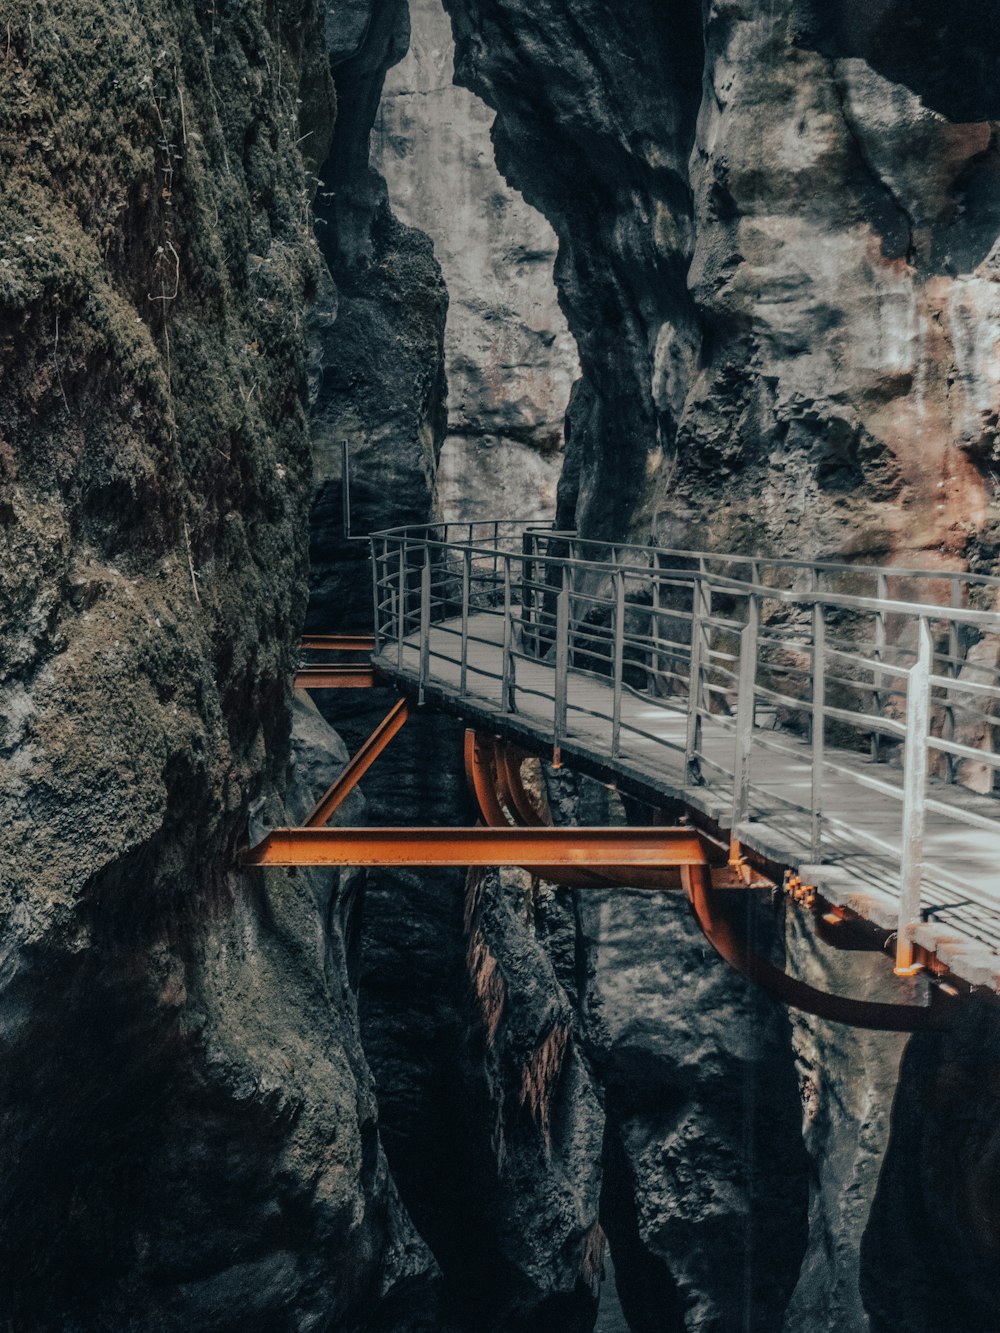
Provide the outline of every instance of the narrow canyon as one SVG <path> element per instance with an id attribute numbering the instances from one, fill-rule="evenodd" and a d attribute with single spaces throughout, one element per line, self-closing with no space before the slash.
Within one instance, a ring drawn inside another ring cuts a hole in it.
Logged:
<path id="1" fill-rule="evenodd" d="M 1000 29 L 992 0 L 631 0 L 41 0 L 0 11 L 0 1322 L 8 1333 L 981 1333 L 1000 1329 L 1000 1018 L 990 986 L 966 988 L 942 1031 L 868 1032 L 784 1006 L 714 956 L 680 894 L 563 888 L 518 868 L 249 869 L 237 855 L 261 830 L 299 824 L 394 703 L 392 688 L 294 690 L 301 636 L 371 633 L 370 534 L 405 525 L 517 518 L 609 542 L 991 575 L 1000 574 Z M 474 826 L 459 716 L 419 709 L 333 818 L 338 827 Z M 818 988 L 889 1002 L 911 994 L 883 950 L 835 951 L 783 895 L 755 897 L 745 925 L 769 957 Z M 545 756 L 525 768 L 539 806 L 565 827 L 653 823 L 632 796 Z M 1000 636 L 983 637 L 976 660 L 1000 668 Z"/>

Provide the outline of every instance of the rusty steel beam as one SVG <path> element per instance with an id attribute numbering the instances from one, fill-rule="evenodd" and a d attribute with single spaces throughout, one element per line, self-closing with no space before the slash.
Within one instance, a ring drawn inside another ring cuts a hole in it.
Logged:
<path id="1" fill-rule="evenodd" d="M 513 824 L 518 827 L 537 827 L 543 825 L 539 816 L 531 823 L 522 817 L 515 801 L 500 779 L 497 756 L 500 743 L 468 728 L 465 733 L 464 750 L 466 778 L 482 817 L 488 826 L 495 828 L 508 828 Z M 570 888 L 607 888 L 613 885 L 611 880 L 590 870 L 562 866 L 551 869 L 542 876 L 551 883 Z M 680 888 L 679 873 L 674 870 L 659 872 L 663 876 L 671 881 L 654 887 Z"/>
<path id="2" fill-rule="evenodd" d="M 496 772 L 501 795 L 516 816 L 518 823 L 525 827 L 544 827 L 548 823 L 538 811 L 525 789 L 521 769 L 522 762 L 531 756 L 524 751 L 509 744 L 500 744 L 496 749 Z"/>
<path id="3" fill-rule="evenodd" d="M 353 652 L 373 652 L 375 644 L 374 637 L 365 635 L 319 635 L 311 634 L 303 637 L 300 641 L 300 649 L 305 650 Z"/>
<path id="4" fill-rule="evenodd" d="M 294 684 L 296 689 L 321 689 L 370 688 L 375 684 L 375 676 L 373 667 L 358 665 L 342 665 L 326 666 L 309 664 L 297 669 Z"/>
<path id="5" fill-rule="evenodd" d="M 705 857 L 699 838 L 688 829 L 611 827 L 607 828 L 485 828 L 284 828 L 272 830 L 259 844 L 240 853 L 241 863 L 248 866 L 338 866 L 481 867 L 520 866 L 544 876 L 561 867 L 644 867 L 660 871 L 704 863 Z"/>
<path id="6" fill-rule="evenodd" d="M 305 820 L 304 827 L 319 827 L 325 825 L 367 771 L 405 724 L 408 718 L 408 707 L 405 699 L 400 699 L 371 734 Z"/>
<path id="7" fill-rule="evenodd" d="M 787 974 L 749 947 L 714 903 L 709 866 L 690 864 L 681 871 L 691 908 L 704 935 L 719 956 L 741 974 L 783 1003 L 830 1021 L 872 1030 L 911 1032 L 941 1025 L 951 1016 L 933 990 L 932 1003 L 927 1006 L 862 1001 L 821 991 Z"/>
<path id="8" fill-rule="evenodd" d="M 494 750 L 490 741 L 471 729 L 466 729 L 464 739 L 464 759 L 467 782 L 486 825 L 496 828 L 508 827 L 512 822 L 502 804 L 498 795 L 494 762 Z"/>
<path id="9" fill-rule="evenodd" d="M 497 738 L 487 737 L 468 728 L 465 734 L 465 764 L 467 778 L 483 819 L 492 828 L 552 828 L 535 808 L 523 785 L 519 766 L 528 753 Z M 640 867 L 632 865 L 605 865 L 599 870 L 562 865 L 539 872 L 541 878 L 559 887 L 597 889 L 625 887 L 655 890 L 678 890 L 683 887 L 677 867 Z"/>

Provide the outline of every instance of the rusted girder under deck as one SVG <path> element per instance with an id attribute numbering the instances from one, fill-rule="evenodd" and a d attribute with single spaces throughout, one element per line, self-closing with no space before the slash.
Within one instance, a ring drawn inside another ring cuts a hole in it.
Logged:
<path id="1" fill-rule="evenodd" d="M 326 665 L 307 664 L 297 670 L 294 683 L 296 689 L 324 689 L 369 688 L 375 684 L 375 674 L 372 667 L 363 665 Z"/>
<path id="2" fill-rule="evenodd" d="M 369 635 L 321 635 L 311 634 L 303 637 L 300 641 L 300 649 L 305 650 L 350 652 L 355 653 L 371 653 L 375 646 L 374 637 Z"/>
<path id="3" fill-rule="evenodd" d="M 294 683 L 297 689 L 369 688 L 375 684 L 375 674 L 370 661 L 341 663 L 304 662 L 297 670 Z M 303 636 L 299 645 L 301 651 L 316 651 L 329 653 L 364 654 L 370 657 L 375 645 L 374 636 L 358 634 L 325 635 L 311 634 Z"/>
<path id="4" fill-rule="evenodd" d="M 726 915 L 718 889 L 774 888 L 774 884 L 739 863 L 739 848 L 734 848 L 729 866 L 711 866 L 705 843 L 694 835 L 702 846 L 702 856 L 686 863 L 678 873 L 697 923 L 711 946 L 724 961 L 781 1002 L 831 1021 L 871 1030 L 916 1031 L 941 1024 L 953 1016 L 946 999 L 933 990 L 931 1006 L 863 1001 L 822 991 L 786 973 L 752 948 Z M 467 730 L 465 740 L 465 761 L 468 780 L 486 823 L 506 829 L 511 823 L 535 831 L 544 821 L 525 790 L 520 769 L 526 753 L 502 741 Z M 561 867 L 551 879 L 576 887 L 667 887 L 645 882 L 646 867 L 604 866 L 598 871 L 590 867 L 568 873 Z"/>
<path id="5" fill-rule="evenodd" d="M 565 866 L 650 868 L 663 872 L 706 861 L 700 839 L 688 829 L 611 827 L 607 828 L 506 828 L 283 828 L 272 830 L 260 843 L 241 852 L 241 862 L 249 866 L 395 866 L 428 867 L 471 866 L 480 867 L 519 866 L 540 874 Z M 677 876 L 668 887 L 681 887 Z"/>
<path id="6" fill-rule="evenodd" d="M 304 827 L 319 827 L 325 825 L 367 771 L 405 724 L 408 718 L 408 707 L 405 699 L 400 699 L 345 767 L 343 771 L 320 800 L 304 822 Z"/>

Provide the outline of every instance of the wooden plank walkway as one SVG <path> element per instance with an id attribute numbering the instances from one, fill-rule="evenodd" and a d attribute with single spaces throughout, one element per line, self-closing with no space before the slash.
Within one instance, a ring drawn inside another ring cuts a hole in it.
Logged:
<path id="1" fill-rule="evenodd" d="M 902 774 L 894 768 L 827 744 L 825 774 L 822 867 L 811 870 L 809 815 L 786 804 L 810 805 L 811 759 L 809 747 L 790 733 L 756 727 L 751 763 L 751 818 L 734 832 L 741 842 L 778 863 L 802 871 L 805 882 L 815 883 L 829 900 L 849 907 L 886 929 L 895 929 L 902 826 Z M 714 715 L 702 719 L 703 786 L 686 783 L 684 753 L 686 714 L 684 701 L 625 690 L 622 697 L 620 754 L 612 760 L 612 682 L 571 669 L 568 678 L 568 734 L 562 752 L 594 771 L 620 775 L 645 792 L 685 804 L 728 828 L 733 782 L 711 766 L 732 770 L 734 736 L 732 719 Z M 1000 923 L 1000 801 L 930 779 L 929 795 L 960 810 L 996 812 L 996 831 L 968 826 L 955 817 L 932 809 L 927 816 L 922 907 L 926 922 L 917 941 L 931 948 L 943 934 L 961 939 L 951 970 L 979 984 L 995 984 L 994 972 L 1000 977 Z M 503 624 L 501 616 L 481 613 L 470 616 L 465 693 L 461 688 L 461 624 L 458 619 L 431 626 L 427 700 L 480 725 L 494 725 L 547 747 L 553 744 L 555 668 L 547 662 L 516 658 L 515 711 L 503 710 L 501 685 Z M 377 670 L 411 694 L 420 682 L 419 636 L 410 636 L 400 646 L 390 643 L 373 660 Z"/>

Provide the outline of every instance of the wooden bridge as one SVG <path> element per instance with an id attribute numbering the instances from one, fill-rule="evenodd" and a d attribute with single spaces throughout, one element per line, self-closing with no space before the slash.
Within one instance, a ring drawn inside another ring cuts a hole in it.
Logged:
<path id="1" fill-rule="evenodd" d="M 713 889 L 778 884 L 821 912 L 826 923 L 866 923 L 892 947 L 898 976 L 921 971 L 944 980 L 946 990 L 1000 986 L 1000 799 L 993 793 L 1000 760 L 993 743 L 1000 699 L 998 579 L 945 570 L 915 570 L 757 558 L 588 541 L 539 526 L 493 522 L 406 527 L 372 537 L 373 639 L 307 641 L 313 651 L 336 646 L 367 654 L 366 663 L 304 666 L 299 683 L 311 688 L 389 680 L 412 702 L 459 715 L 485 739 L 466 748 L 469 771 L 488 829 L 424 831 L 418 847 L 410 830 L 338 830 L 323 827 L 339 801 L 406 719 L 402 701 L 300 830 L 277 830 L 244 857 L 252 864 L 527 864 L 548 878 L 596 886 L 621 883 L 685 887 L 712 941 L 741 969 L 763 981 L 763 961 L 752 959 L 712 909 Z M 510 755 L 540 754 L 612 784 L 656 810 L 659 822 L 643 829 L 545 830 L 531 808 Z M 899 1012 L 870 1026 L 914 1026 L 923 1007 L 865 1005 Z M 843 1021 L 867 1021 L 860 1012 L 841 1010 Z"/>

